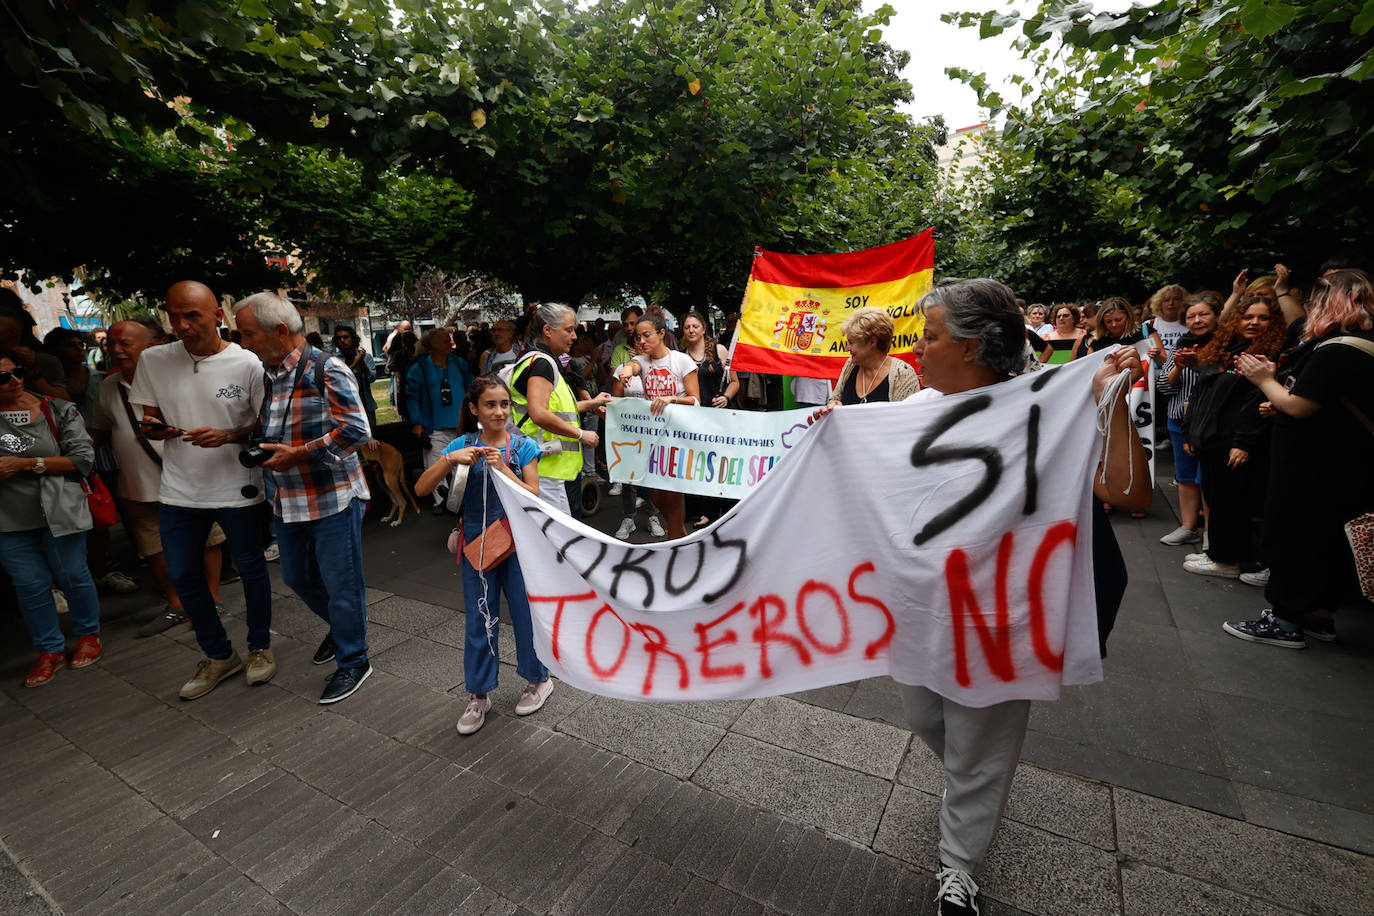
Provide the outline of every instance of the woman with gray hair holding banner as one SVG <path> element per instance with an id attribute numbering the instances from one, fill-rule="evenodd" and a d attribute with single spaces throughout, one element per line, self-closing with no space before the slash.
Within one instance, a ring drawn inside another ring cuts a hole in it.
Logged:
<path id="1" fill-rule="evenodd" d="M 536 344 L 514 363 L 509 377 L 512 400 L 513 420 L 520 432 L 532 437 L 540 444 L 542 455 L 539 461 L 540 498 L 567 514 L 572 514 L 567 487 L 582 471 L 582 444 L 597 447 L 600 438 L 594 430 L 583 430 L 579 424 L 579 413 L 599 408 L 611 401 L 609 392 L 579 401 L 563 375 L 559 358 L 568 355 L 577 336 L 575 310 L 563 303 L 543 303 L 532 313 L 530 325 Z"/>
<path id="2" fill-rule="evenodd" d="M 1030 700 L 1009 700 L 980 708 L 965 706 L 926 687 L 901 684 L 900 689 L 911 728 L 943 762 L 947 784 L 941 805 L 937 902 L 941 916 L 967 916 L 980 913 L 978 887 L 974 879 L 992 841 L 1007 800 L 1027 728 Z M 921 364 L 925 388 L 912 397 L 916 400 L 928 400 L 998 385 L 1023 371 L 1024 323 L 1012 290 L 996 280 L 974 279 L 935 287 L 920 302 L 926 325 L 914 351 Z M 1125 402 L 1126 386 L 1114 386 L 1107 397 L 1114 398 L 1100 467 L 1093 477 L 1093 566 L 1096 579 L 1099 640 L 1105 653 L 1105 639 L 1125 588 L 1125 565 L 1100 503 L 1133 510 L 1148 507 L 1152 492 L 1146 455 L 1132 424 Z M 1100 408 L 1110 382 L 1124 370 L 1138 378 L 1142 366 L 1134 348 L 1123 347 L 1107 358 L 1092 380 Z"/>

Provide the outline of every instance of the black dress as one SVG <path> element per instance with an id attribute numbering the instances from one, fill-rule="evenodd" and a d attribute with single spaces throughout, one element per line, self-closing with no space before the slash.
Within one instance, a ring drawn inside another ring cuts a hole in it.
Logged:
<path id="1" fill-rule="evenodd" d="M 1320 609 L 1334 610 L 1357 593 L 1358 586 L 1351 551 L 1343 530 L 1344 523 L 1374 509 L 1374 435 L 1360 423 L 1345 402 L 1374 419 L 1374 356 L 1344 344 L 1308 342 L 1284 358 L 1278 375 L 1281 382 L 1292 379 L 1292 394 L 1319 402 L 1320 410 L 1301 420 L 1278 413 L 1274 426 L 1271 450 L 1271 472 L 1266 514 L 1265 553 L 1272 573 L 1265 594 L 1278 618 L 1300 625 L 1304 612 Z M 1327 337 L 1355 336 L 1374 343 L 1374 331 L 1357 331 L 1345 336 L 1337 332 Z"/>

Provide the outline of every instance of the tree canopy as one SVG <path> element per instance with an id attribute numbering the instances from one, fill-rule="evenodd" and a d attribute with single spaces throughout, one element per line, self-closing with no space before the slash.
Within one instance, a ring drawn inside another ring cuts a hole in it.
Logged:
<path id="1" fill-rule="evenodd" d="M 92 287 L 112 295 L 159 294 L 171 279 L 197 276 L 228 292 L 289 285 L 315 296 L 382 296 L 430 271 L 488 274 L 533 298 L 565 298 L 629 288 L 671 301 L 730 302 L 739 296 L 753 244 L 792 250 L 826 250 L 853 232 L 876 244 L 882 203 L 871 189 L 918 187 L 928 176 L 928 134 L 895 109 L 911 90 L 897 75 L 904 60 L 880 39 L 891 8 L 864 15 L 857 0 L 602 0 L 580 5 L 568 0 L 395 0 L 384 8 L 334 0 L 302 4 L 280 0 L 73 0 L 66 15 L 37 0 L 12 5 L 19 28 L 0 35 L 0 71 L 13 111 L 0 130 L 0 149 L 14 177 L 0 191 L 0 236 L 12 270 L 26 268 L 32 280 L 84 269 Z M 268 248 L 293 254 L 288 268 L 266 264 Z"/>
<path id="2" fill-rule="evenodd" d="M 988 38 L 1019 27 L 1018 47 L 1037 67 L 1023 100 L 1002 99 L 977 74 L 955 71 L 974 86 L 994 115 L 1005 118 L 1004 133 L 969 186 L 950 203 L 952 246 L 964 270 L 996 274 L 1049 297 L 1099 296 L 1116 290 L 1138 293 L 1167 281 L 1214 285 L 1243 267 L 1268 269 L 1277 259 L 1309 272 L 1330 253 L 1367 245 L 1374 172 L 1368 163 L 1374 101 L 1374 3 L 1315 0 L 1299 4 L 1257 0 L 1167 0 L 1118 12 L 1094 12 L 1091 3 L 1053 0 L 1024 20 L 1014 11 L 951 16 Z"/>

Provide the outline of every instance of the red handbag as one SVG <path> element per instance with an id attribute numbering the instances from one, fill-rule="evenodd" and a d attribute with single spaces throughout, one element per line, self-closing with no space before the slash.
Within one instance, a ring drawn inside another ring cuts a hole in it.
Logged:
<path id="1" fill-rule="evenodd" d="M 117 513 L 114 500 L 102 479 L 93 474 L 88 477 L 76 476 L 87 496 L 88 505 L 94 526 L 100 529 L 111 528 L 117 522 Z M 45 398 L 41 403 L 41 408 L 54 439 L 60 445 L 61 439 L 49 406 L 49 399 Z"/>

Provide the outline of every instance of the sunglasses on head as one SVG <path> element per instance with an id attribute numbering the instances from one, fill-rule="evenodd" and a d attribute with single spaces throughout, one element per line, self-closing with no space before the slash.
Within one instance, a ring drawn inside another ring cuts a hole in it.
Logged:
<path id="1" fill-rule="evenodd" d="M 27 370 L 25 366 L 20 365 L 11 370 L 0 370 L 0 385 L 8 384 L 12 378 L 23 379 L 25 378 Z"/>

